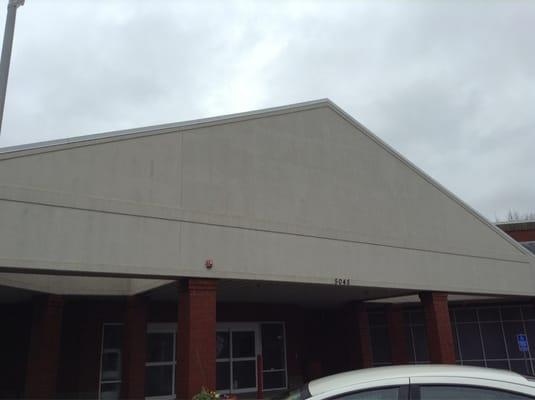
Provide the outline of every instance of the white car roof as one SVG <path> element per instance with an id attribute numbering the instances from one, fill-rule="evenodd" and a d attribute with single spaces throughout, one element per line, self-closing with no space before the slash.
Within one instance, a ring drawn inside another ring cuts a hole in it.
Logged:
<path id="1" fill-rule="evenodd" d="M 479 367 L 451 365 L 414 365 L 394 366 L 370 368 L 346 372 L 325 377 L 309 382 L 308 389 L 311 395 L 315 395 L 344 387 L 372 381 L 393 378 L 436 376 L 445 377 L 467 377 L 514 383 L 533 386 L 533 382 L 531 382 L 523 376 L 514 372 L 509 371 Z"/>

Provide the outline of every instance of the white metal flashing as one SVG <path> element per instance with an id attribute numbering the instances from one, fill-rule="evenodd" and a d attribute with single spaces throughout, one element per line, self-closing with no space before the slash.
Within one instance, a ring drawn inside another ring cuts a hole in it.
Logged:
<path id="1" fill-rule="evenodd" d="M 219 125 L 247 120 L 274 115 L 278 115 L 296 112 L 328 106 L 333 106 L 337 108 L 329 99 L 321 99 L 282 106 L 212 117 L 173 123 L 162 124 L 150 126 L 86 135 L 62 139 L 53 140 L 0 148 L 0 160 L 9 158 L 20 157 L 32 154 L 41 153 L 58 150 L 59 145 L 63 149 L 95 144 L 99 144 L 103 141 L 122 140 L 155 135 L 194 129 L 215 125 Z"/>

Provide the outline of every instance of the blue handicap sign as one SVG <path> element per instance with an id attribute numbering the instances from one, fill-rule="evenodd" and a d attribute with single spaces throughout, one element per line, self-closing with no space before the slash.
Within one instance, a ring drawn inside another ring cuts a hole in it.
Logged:
<path id="1" fill-rule="evenodd" d="M 529 351 L 529 347 L 527 335 L 523 334 L 517 334 L 516 337 L 518 345 L 519 351 L 522 352 L 527 352 Z"/>

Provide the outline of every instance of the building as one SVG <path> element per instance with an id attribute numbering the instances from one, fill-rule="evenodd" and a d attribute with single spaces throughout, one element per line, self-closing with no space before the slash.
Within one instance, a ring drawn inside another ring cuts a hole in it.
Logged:
<path id="1" fill-rule="evenodd" d="M 496 225 L 530 251 L 535 254 L 535 221 L 528 220 L 526 221 L 514 221 L 499 223 Z"/>
<path id="2" fill-rule="evenodd" d="M 294 387 L 311 378 L 344 370 L 390 363 L 423 362 L 476 364 L 529 371 L 534 353 L 518 353 L 515 334 L 535 334 L 535 312 L 531 300 L 535 287 L 535 259 L 527 250 L 393 150 L 328 99 L 295 105 L 196 121 L 150 127 L 6 149 L 0 153 L 0 311 L 3 324 L 0 333 L 0 397 L 63 398 L 189 398 L 203 386 L 246 396 Z"/>

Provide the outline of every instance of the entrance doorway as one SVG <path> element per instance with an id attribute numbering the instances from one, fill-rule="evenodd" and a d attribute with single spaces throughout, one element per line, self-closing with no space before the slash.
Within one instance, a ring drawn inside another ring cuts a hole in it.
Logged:
<path id="1" fill-rule="evenodd" d="M 218 324 L 216 335 L 216 390 L 220 392 L 225 392 L 240 393 L 257 391 L 257 355 L 261 353 L 261 349 L 259 329 L 259 325 L 254 323 L 233 323 L 231 324 Z"/>

